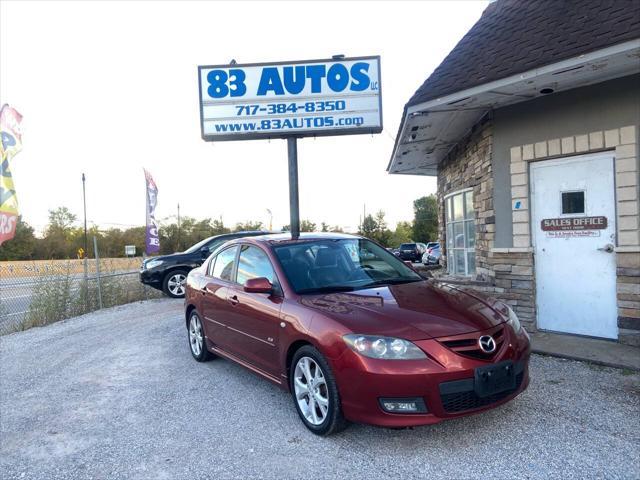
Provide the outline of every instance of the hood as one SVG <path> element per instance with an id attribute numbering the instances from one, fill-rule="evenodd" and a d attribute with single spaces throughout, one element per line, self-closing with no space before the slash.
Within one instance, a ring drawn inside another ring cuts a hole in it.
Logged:
<path id="1" fill-rule="evenodd" d="M 458 335 L 487 329 L 503 323 L 506 319 L 490 306 L 491 300 L 483 298 L 475 292 L 471 295 L 450 284 L 431 281 L 423 281 L 398 285 L 386 286 L 352 292 L 303 296 L 301 301 L 304 305 L 320 312 L 338 322 L 354 333 L 379 335 L 403 338 L 409 341 Z"/>

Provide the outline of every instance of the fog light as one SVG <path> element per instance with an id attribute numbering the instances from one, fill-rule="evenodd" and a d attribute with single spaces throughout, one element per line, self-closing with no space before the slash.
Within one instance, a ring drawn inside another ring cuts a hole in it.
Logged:
<path id="1" fill-rule="evenodd" d="M 383 410 L 390 413 L 426 413 L 427 409 L 424 400 L 418 397 L 416 398 L 381 398 L 379 401 Z"/>

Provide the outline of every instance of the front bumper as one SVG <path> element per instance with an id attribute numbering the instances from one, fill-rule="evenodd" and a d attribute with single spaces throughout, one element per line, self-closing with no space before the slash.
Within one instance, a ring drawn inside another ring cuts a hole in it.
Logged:
<path id="1" fill-rule="evenodd" d="M 363 357 L 350 350 L 344 352 L 342 356 L 332 362 L 339 388 L 343 412 L 346 418 L 355 422 L 390 427 L 402 427 L 434 424 L 444 420 L 477 413 L 502 405 L 515 397 L 527 388 L 529 381 L 528 367 L 530 352 L 528 337 L 524 329 L 517 335 L 509 328 L 504 329 L 509 331 L 500 349 L 489 361 L 466 357 L 450 350 L 435 339 L 413 342 L 428 354 L 429 359 L 399 361 L 379 360 Z M 474 373 L 476 368 L 498 363 L 507 360 L 513 361 L 516 378 L 516 389 L 484 397 L 478 397 L 473 390 Z M 380 405 L 380 398 L 423 398 L 428 413 L 391 413 L 384 411 Z"/>
<path id="2" fill-rule="evenodd" d="M 428 255 L 425 260 L 423 257 L 423 263 L 428 264 L 434 264 L 434 265 L 438 263 L 440 258 L 439 256 Z"/>
<path id="3" fill-rule="evenodd" d="M 162 272 L 152 269 L 145 269 L 140 271 L 140 282 L 144 284 L 148 285 L 154 288 L 161 289 L 162 287 L 162 283 L 163 279 Z"/>

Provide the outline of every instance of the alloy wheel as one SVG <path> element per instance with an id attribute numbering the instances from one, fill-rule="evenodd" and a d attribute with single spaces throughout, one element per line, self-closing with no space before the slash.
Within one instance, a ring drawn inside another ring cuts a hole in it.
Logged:
<path id="1" fill-rule="evenodd" d="M 324 373 L 316 361 L 309 357 L 305 356 L 299 359 L 294 370 L 294 387 L 296 400 L 303 415 L 308 422 L 315 426 L 321 425 L 327 417 L 329 408 L 329 398 L 328 389 Z"/>
<path id="2" fill-rule="evenodd" d="M 195 356 L 199 356 L 201 354 L 203 347 L 203 340 L 202 325 L 200 320 L 197 314 L 193 314 L 190 320 L 189 331 L 189 335 L 190 345 L 192 352 Z"/>
<path id="3" fill-rule="evenodd" d="M 186 277 L 183 273 L 178 273 L 173 275 L 168 279 L 167 283 L 167 287 L 171 294 L 177 296 L 183 296 L 185 293 L 185 289 Z"/>

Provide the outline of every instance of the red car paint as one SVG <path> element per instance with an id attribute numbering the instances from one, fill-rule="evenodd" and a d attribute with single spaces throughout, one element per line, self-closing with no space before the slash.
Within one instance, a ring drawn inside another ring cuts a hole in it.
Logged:
<path id="1" fill-rule="evenodd" d="M 469 294 L 452 285 L 431 280 L 340 293 L 299 295 L 291 287 L 273 250 L 275 245 L 317 238 L 355 238 L 348 235 L 308 235 L 293 241 L 288 233 L 233 240 L 224 245 L 243 244 L 257 246 L 267 254 L 281 284 L 282 294 L 247 293 L 241 285 L 206 276 L 209 260 L 190 273 L 187 282 L 185 305 L 187 322 L 191 310 L 195 308 L 203 319 L 207 348 L 217 354 L 235 361 L 288 390 L 290 361 L 296 349 L 306 343 L 315 346 L 328 360 L 337 381 L 343 413 L 348 420 L 376 425 L 397 427 L 429 424 L 490 409 L 511 400 L 528 387 L 529 337 L 523 328 L 517 333 L 507 322 L 508 315 L 503 304 L 475 293 Z M 522 380 L 516 390 L 490 404 L 454 413 L 447 412 L 443 407 L 439 389 L 442 382 L 474 378 L 475 368 L 506 361 L 511 360 L 522 366 Z M 349 348 L 341 336 L 351 333 L 396 337 L 411 341 L 426 353 L 428 359 L 412 360 L 383 360 L 364 357 Z M 381 397 L 423 397 L 428 409 L 426 414 L 386 413 L 378 403 Z M 497 349 L 490 358 L 477 358 L 467 355 L 472 346 L 452 347 L 443 342 L 475 344 L 480 336 L 499 331 L 503 333 Z"/>

